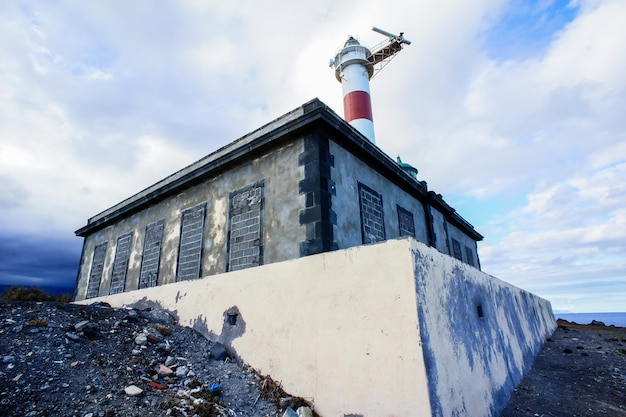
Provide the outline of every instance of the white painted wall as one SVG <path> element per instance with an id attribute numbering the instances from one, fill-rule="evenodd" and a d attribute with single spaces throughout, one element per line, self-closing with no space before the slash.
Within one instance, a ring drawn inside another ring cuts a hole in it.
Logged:
<path id="1" fill-rule="evenodd" d="M 533 360 L 546 339 L 557 328 L 549 301 L 543 299 L 482 272 L 468 265 L 414 241 L 413 245 L 415 262 L 415 285 L 421 336 L 425 358 L 433 416 L 498 416 L 525 372 L 531 367 Z M 479 317 L 477 306 L 481 306 L 483 316 Z"/>
<path id="2" fill-rule="evenodd" d="M 233 341 L 233 347 L 242 359 L 260 372 L 282 382 L 284 389 L 291 394 L 313 400 L 316 411 L 326 417 L 359 414 L 365 416 L 422 416 L 430 413 L 426 379 L 417 318 L 411 253 L 407 239 L 376 245 L 358 247 L 255 268 L 141 290 L 81 301 L 85 303 L 104 301 L 116 306 L 133 303 L 145 298 L 159 302 L 163 308 L 176 312 L 181 324 L 197 328 L 204 327 L 217 336 L 222 332 L 225 310 L 237 306 L 246 326 L 245 334 Z"/>
<path id="3" fill-rule="evenodd" d="M 555 327 L 549 303 L 485 274 L 412 239 L 402 239 L 337 251 L 230 273 L 82 301 L 86 303 L 104 301 L 116 306 L 150 300 L 175 313 L 181 324 L 193 327 L 210 337 L 218 338 L 224 332 L 224 311 L 236 306 L 245 325 L 245 333 L 232 341 L 232 346 L 244 361 L 260 372 L 280 381 L 287 392 L 313 401 L 316 411 L 324 417 L 358 414 L 364 416 L 492 416 L 504 397 L 510 395 L 516 375 L 528 367 L 545 337 Z M 475 325 L 469 322 L 477 300 L 484 304 L 486 317 Z M 525 308 L 535 308 L 535 313 L 530 319 Z M 491 337 L 481 337 L 480 329 Z"/>

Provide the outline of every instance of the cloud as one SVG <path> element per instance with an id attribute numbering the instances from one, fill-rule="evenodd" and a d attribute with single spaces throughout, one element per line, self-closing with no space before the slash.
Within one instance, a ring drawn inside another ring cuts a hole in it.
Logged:
<path id="1" fill-rule="evenodd" d="M 592 282 L 616 283 L 623 275 L 624 186 L 626 127 L 622 111 L 626 102 L 626 53 L 620 44 L 626 37 L 626 4 L 619 0 L 559 1 L 479 0 L 468 6 L 456 0 L 397 2 L 392 6 L 374 1 L 257 2 L 242 0 L 228 2 L 164 1 L 157 7 L 145 0 L 121 5 L 107 1 L 6 2 L 0 5 L 0 210 L 0 231 L 22 249 L 40 247 L 42 234 L 64 240 L 93 215 L 316 96 L 342 115 L 341 87 L 327 63 L 350 34 L 371 47 L 384 39 L 370 30 L 373 25 L 395 32 L 403 31 L 412 42 L 371 83 L 378 146 L 392 156 L 397 154 L 420 170 L 419 177 L 450 201 L 471 202 L 470 213 L 479 213 L 477 229 L 487 237 L 479 249 L 484 270 L 568 305 L 580 305 L 591 291 L 574 289 Z"/>
<path id="2" fill-rule="evenodd" d="M 622 303 L 616 295 L 610 303 L 606 297 L 606 287 L 614 285 L 613 291 L 623 291 L 626 265 L 623 255 L 626 251 L 626 188 L 623 183 L 626 167 L 625 162 L 596 171 L 590 176 L 579 176 L 560 182 L 540 184 L 536 190 L 528 195 L 527 204 L 510 212 L 507 217 L 486 228 L 505 229 L 504 237 L 494 242 L 487 240 L 481 249 L 482 262 L 490 266 L 490 272 L 503 279 L 552 299 L 558 309 L 568 309 L 561 306 L 562 292 L 573 293 L 573 288 L 578 288 L 578 299 L 590 305 L 595 304 L 606 311 L 619 311 Z M 589 291 L 588 286 L 596 286 L 604 291 Z"/>
<path id="3" fill-rule="evenodd" d="M 80 259 L 80 242 L 74 239 L 60 238 L 42 233 L 38 236 L 34 235 L 28 236 L 11 236 L 3 233 L 0 237 L 0 285 L 25 285 L 72 288 L 75 283 L 77 270 Z"/>

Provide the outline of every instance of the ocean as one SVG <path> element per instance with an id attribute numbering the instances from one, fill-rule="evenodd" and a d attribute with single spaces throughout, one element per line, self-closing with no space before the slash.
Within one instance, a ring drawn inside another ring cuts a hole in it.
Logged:
<path id="1" fill-rule="evenodd" d="M 626 327 L 626 312 L 604 312 L 600 313 L 553 313 L 556 319 L 560 318 L 572 322 L 579 324 L 589 324 L 592 320 L 601 321 L 607 326 L 612 325 L 623 327 Z"/>

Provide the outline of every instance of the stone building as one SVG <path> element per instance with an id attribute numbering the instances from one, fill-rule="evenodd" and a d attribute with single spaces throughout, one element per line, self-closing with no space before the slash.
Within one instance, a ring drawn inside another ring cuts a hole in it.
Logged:
<path id="1" fill-rule="evenodd" d="M 483 237 L 436 193 L 428 190 L 426 183 L 417 179 L 411 167 L 393 160 L 319 100 L 314 99 L 89 219 L 86 225 L 75 232 L 84 239 L 74 299 L 79 300 L 145 288 L 253 267 L 405 236 L 409 236 L 478 269 L 480 265 L 476 244 Z"/>
<path id="2" fill-rule="evenodd" d="M 310 400 L 319 416 L 498 416 L 543 343 L 556 327 L 550 302 L 482 272 L 476 246 L 483 237 L 423 181 L 418 181 L 414 167 L 392 159 L 319 100 L 312 100 L 95 216 L 76 234 L 85 237 L 74 297 L 78 303 L 106 302 L 115 307 L 161 308 L 172 313 L 179 324 L 193 328 L 212 341 L 219 342 L 253 369 L 278 381 L 288 393 Z"/>

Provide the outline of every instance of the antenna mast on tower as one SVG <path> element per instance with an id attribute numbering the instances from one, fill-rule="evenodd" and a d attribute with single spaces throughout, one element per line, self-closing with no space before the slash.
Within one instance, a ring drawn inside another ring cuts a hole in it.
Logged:
<path id="1" fill-rule="evenodd" d="M 375 47 L 373 54 L 367 47 L 363 46 L 352 36 L 346 41 L 342 50 L 330 62 L 330 66 L 334 67 L 337 80 L 342 84 L 344 99 L 344 118 L 370 141 L 375 143 L 369 84 L 369 80 L 376 74 L 405 46 L 412 43 L 403 37 L 403 31 L 398 36 L 373 26 L 372 30 L 387 37 L 385 41 Z"/>
<path id="2" fill-rule="evenodd" d="M 375 52 L 372 52 L 368 60 L 375 66 L 380 64 L 379 68 L 374 68 L 374 72 L 370 79 L 375 75 L 403 49 L 403 45 L 410 45 L 412 42 L 404 38 L 404 32 L 400 32 L 400 35 L 395 35 L 382 29 L 373 26 L 372 30 L 389 38 L 374 47 Z"/>

